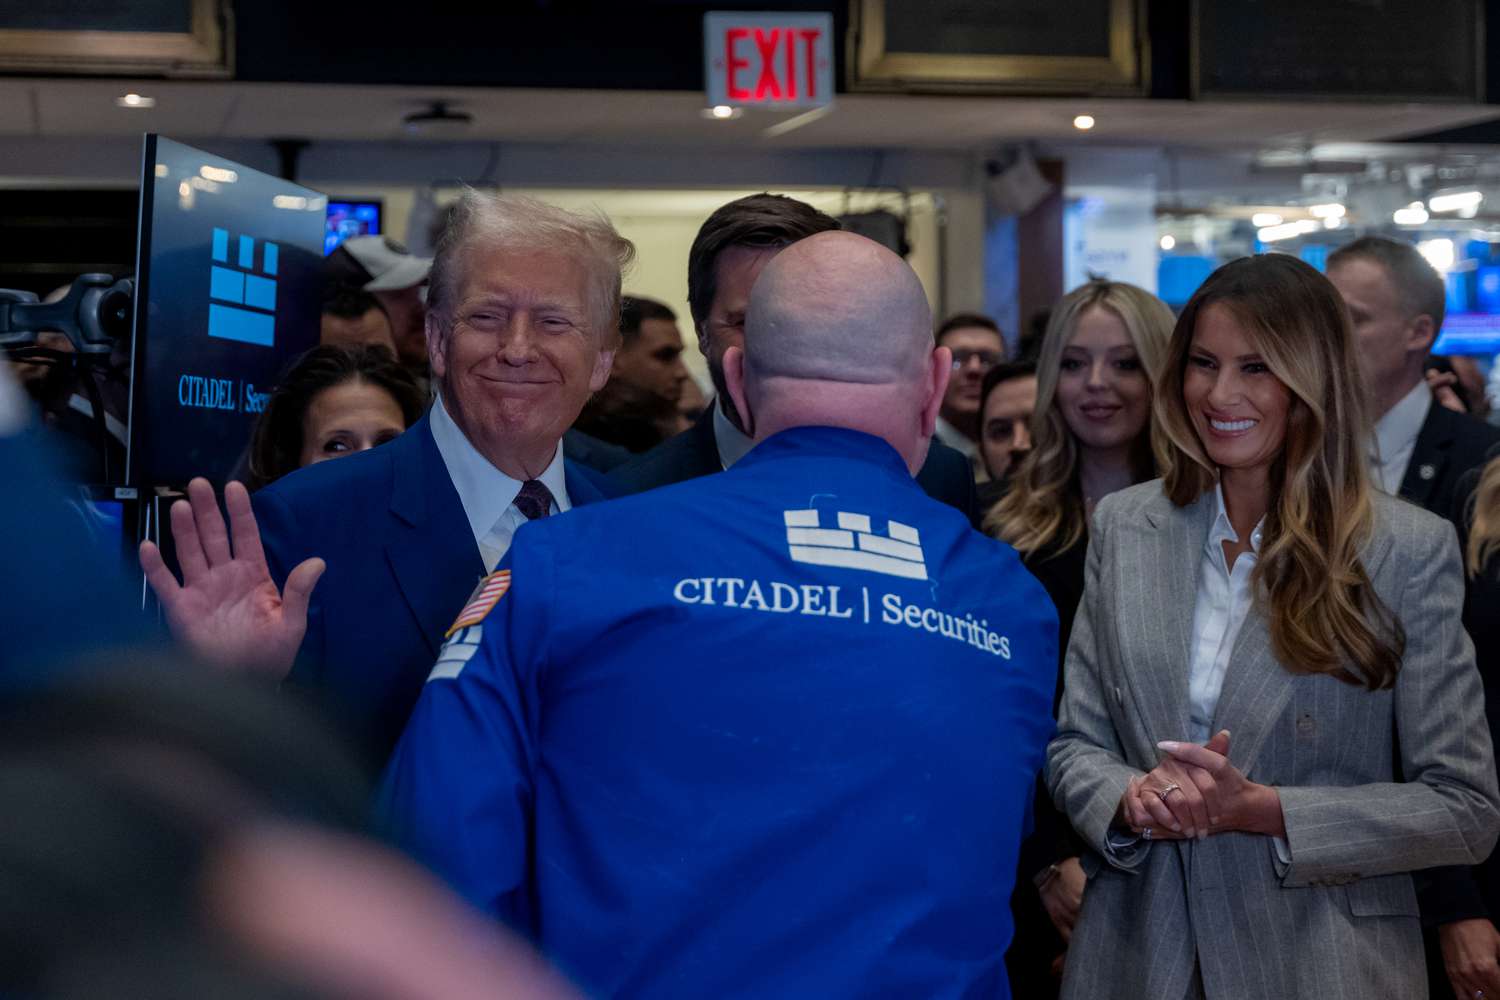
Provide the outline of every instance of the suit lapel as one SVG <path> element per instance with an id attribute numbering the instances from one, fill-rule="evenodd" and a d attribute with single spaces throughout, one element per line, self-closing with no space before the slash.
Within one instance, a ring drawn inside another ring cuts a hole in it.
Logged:
<path id="1" fill-rule="evenodd" d="M 1211 734 L 1227 728 L 1231 734 L 1231 760 L 1235 766 L 1248 775 L 1267 736 L 1278 723 L 1286 703 L 1292 693 L 1296 677 L 1281 665 L 1274 654 L 1267 621 L 1257 605 L 1252 604 L 1234 644 L 1215 711 Z"/>
<path id="2" fill-rule="evenodd" d="M 578 506 L 601 501 L 607 498 L 605 494 L 579 465 L 565 459 L 564 467 L 566 488 L 571 506 Z"/>
<path id="3" fill-rule="evenodd" d="M 1208 532 L 1212 493 L 1183 508 L 1176 508 L 1163 493 L 1144 509 L 1145 519 L 1158 535 L 1148 546 L 1149 555 L 1131 570 L 1132 578 L 1118 581 L 1124 592 L 1132 596 L 1120 606 L 1133 609 L 1127 612 L 1145 631 L 1135 649 L 1150 651 L 1150 660 L 1130 671 L 1151 741 L 1185 739 L 1189 729 L 1189 670 L 1191 655 L 1191 629 L 1203 548 Z M 1144 576 L 1134 577 L 1137 570 L 1144 570 Z"/>
<path id="4" fill-rule="evenodd" d="M 1447 412 L 1435 399 L 1431 404 L 1418 435 L 1400 487 L 1400 496 L 1429 510 L 1438 485 L 1444 479 L 1449 449 L 1453 442 L 1452 425 L 1445 419 Z"/>
<path id="5" fill-rule="evenodd" d="M 430 431 L 427 417 L 396 441 L 405 446 L 393 456 L 391 513 L 394 521 L 386 547 L 387 560 L 398 588 L 435 660 L 439 651 L 444 631 L 485 570 L 460 501 Z"/>

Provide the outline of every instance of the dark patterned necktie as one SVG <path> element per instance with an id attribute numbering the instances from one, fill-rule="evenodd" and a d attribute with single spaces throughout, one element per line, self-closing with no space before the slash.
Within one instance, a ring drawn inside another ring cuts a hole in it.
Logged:
<path id="1" fill-rule="evenodd" d="M 553 502 L 553 497 L 546 485 L 538 480 L 528 480 L 522 486 L 520 491 L 513 502 L 514 506 L 530 521 L 548 516 Z"/>

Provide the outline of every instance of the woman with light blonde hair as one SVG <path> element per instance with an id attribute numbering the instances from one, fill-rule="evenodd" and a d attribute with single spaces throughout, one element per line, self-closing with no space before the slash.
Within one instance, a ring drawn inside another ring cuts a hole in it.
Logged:
<path id="1" fill-rule="evenodd" d="M 1070 292 L 1053 309 L 1041 346 L 1037 368 L 1037 404 L 1031 421 L 1032 447 L 1003 496 L 986 518 L 986 530 L 1014 546 L 1050 594 L 1060 616 L 1060 649 L 1066 646 L 1074 612 L 1083 591 L 1087 518 L 1095 503 L 1111 492 L 1154 477 L 1159 467 L 1151 417 L 1156 376 L 1173 324 L 1171 310 L 1155 296 L 1133 285 L 1096 279 Z M 1054 959 L 1062 952 L 1078 911 L 1085 880 L 1077 857 L 1080 846 L 1041 788 L 1035 806 L 1036 829 L 1023 844 L 1016 878 L 1022 889 L 1012 902 L 1017 937 L 1007 958 L 1013 995 L 1041 998 L 1055 993 Z"/>
<path id="2" fill-rule="evenodd" d="M 1067 680 L 1057 736 L 1049 749 L 1048 784 L 1087 847 L 1083 863 L 1090 881 L 1068 951 L 1063 998 L 1423 997 L 1427 992 L 1422 940 L 1411 871 L 1440 865 L 1473 864 L 1487 855 L 1500 831 L 1500 797 L 1473 650 L 1459 620 L 1464 588 L 1456 539 L 1447 521 L 1371 489 L 1367 464 L 1368 418 L 1346 309 L 1328 279 L 1294 257 L 1272 254 L 1232 261 L 1208 278 L 1177 320 L 1160 380 L 1155 417 L 1171 448 L 1165 479 L 1122 490 L 1099 505 L 1092 525 L 1085 592 L 1066 657 Z"/>

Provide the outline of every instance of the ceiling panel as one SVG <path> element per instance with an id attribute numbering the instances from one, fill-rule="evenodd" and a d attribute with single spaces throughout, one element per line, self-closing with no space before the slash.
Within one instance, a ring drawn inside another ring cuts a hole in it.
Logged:
<path id="1" fill-rule="evenodd" d="M 550 90 L 468 90 L 164 81 L 85 81 L 0 79 L 0 134 L 54 137 L 125 136 L 152 130 L 176 136 L 251 139 L 282 137 L 339 140 L 423 140 L 405 133 L 400 119 L 438 99 L 475 118 L 469 128 L 440 136 L 444 141 L 587 142 L 782 149 L 884 147 L 968 151 L 1019 138 L 1080 143 L 1238 149 L 1332 141 L 1362 142 L 1386 140 L 1496 118 L 1496 109 L 1484 106 L 1220 102 L 846 95 L 829 112 L 777 137 L 767 137 L 763 130 L 788 116 L 752 111 L 731 122 L 704 120 L 701 94 L 677 92 Z M 129 110 L 116 107 L 114 99 L 131 90 L 157 99 L 153 110 Z M 1072 118 L 1082 112 L 1095 116 L 1098 125 L 1086 134 L 1073 129 Z"/>

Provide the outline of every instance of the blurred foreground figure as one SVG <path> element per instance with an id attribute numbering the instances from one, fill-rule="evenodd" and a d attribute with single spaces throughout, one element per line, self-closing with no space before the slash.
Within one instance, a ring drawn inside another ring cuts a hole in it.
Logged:
<path id="1" fill-rule="evenodd" d="M 379 1000 L 444 1000 L 486 997 L 563 998 L 574 994 L 527 949 L 476 917 L 409 863 L 359 836 L 368 785 L 354 758 L 313 719 L 293 712 L 286 698 L 191 671 L 155 665 L 95 674 L 84 684 L 29 693 L 0 703 L 0 792 L 6 803 L 0 829 L 0 995 L 45 998 L 135 997 L 282 1000 L 351 997 Z"/>
<path id="2" fill-rule="evenodd" d="M 1058 624 L 1050 599 L 1009 547 L 972 531 L 964 515 L 925 494 L 917 482 L 952 368 L 948 348 L 933 346 L 925 293 L 901 258 L 863 237 L 831 231 L 794 243 L 765 264 L 751 297 L 743 343 L 725 348 L 724 387 L 754 447 L 727 471 L 523 527 L 499 570 L 484 579 L 456 619 L 389 768 L 381 801 L 400 839 L 477 905 L 535 936 L 546 954 L 594 994 L 613 997 L 1008 997 L 1003 955 L 1012 931 L 1007 907 L 1025 815 L 1051 722 Z"/>

